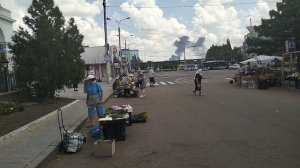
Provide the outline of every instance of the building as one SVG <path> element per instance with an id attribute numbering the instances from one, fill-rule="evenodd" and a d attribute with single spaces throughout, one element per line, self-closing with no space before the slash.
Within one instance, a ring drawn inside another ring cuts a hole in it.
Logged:
<path id="1" fill-rule="evenodd" d="M 138 64 L 140 61 L 139 55 L 139 51 L 138 50 L 122 49 L 121 56 L 122 54 L 122 68 L 125 72 L 123 73 L 128 73 L 128 71 L 137 70 L 138 66 Z"/>
<path id="2" fill-rule="evenodd" d="M 117 75 L 119 71 L 118 64 L 114 62 L 119 59 L 115 57 L 117 57 L 117 47 L 113 46 L 110 47 L 108 56 L 105 56 L 105 47 L 103 46 L 96 46 L 94 47 L 85 47 L 85 52 L 81 54 L 81 58 L 84 60 L 85 64 L 85 76 L 86 76 L 90 73 L 91 73 L 95 76 L 97 81 L 104 81 L 108 82 Z"/>
<path id="3" fill-rule="evenodd" d="M 15 20 L 11 18 L 11 12 L 7 9 L 3 8 L 0 3 L 0 62 L 3 62 L 8 61 L 8 67 L 2 67 L 2 65 L 0 65 L 0 92 L 4 92 L 13 90 L 16 86 L 16 84 L 14 74 L 12 68 L 12 63 L 11 59 L 12 55 L 8 52 L 8 43 L 11 42 L 11 38 L 13 35 L 13 24 Z"/>
<path id="4" fill-rule="evenodd" d="M 250 46 L 246 43 L 246 40 L 249 38 L 258 38 L 258 32 L 255 31 L 254 26 L 248 26 L 247 28 L 249 32 L 249 33 L 244 36 L 244 40 L 243 45 L 241 48 L 241 51 L 243 55 L 243 59 L 248 59 L 253 57 L 254 56 L 256 55 L 252 53 L 252 54 L 247 53 L 247 51 L 252 47 Z"/>
<path id="5" fill-rule="evenodd" d="M 241 51 L 243 55 L 243 59 L 246 60 L 244 59 L 249 59 L 254 57 L 258 55 L 255 53 L 248 53 L 249 48 L 250 49 L 253 49 L 254 47 L 255 46 L 251 46 L 246 43 L 246 40 L 252 38 L 256 38 L 265 40 L 269 40 L 272 38 L 268 37 L 267 37 L 259 35 L 259 33 L 255 31 L 255 27 L 253 26 L 248 26 L 247 28 L 249 32 L 249 33 L 244 36 L 244 40 L 243 45 L 241 48 Z"/>

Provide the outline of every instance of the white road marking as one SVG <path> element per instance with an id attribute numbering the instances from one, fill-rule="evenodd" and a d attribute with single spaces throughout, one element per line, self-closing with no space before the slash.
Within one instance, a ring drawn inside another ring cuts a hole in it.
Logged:
<path id="1" fill-rule="evenodd" d="M 159 82 L 163 85 L 168 85 L 164 82 Z"/>
<path id="2" fill-rule="evenodd" d="M 166 82 L 173 85 L 176 83 L 169 81 Z"/>
<path id="3" fill-rule="evenodd" d="M 180 84 L 181 84 L 183 83 L 177 80 L 176 80 L 173 82 Z"/>

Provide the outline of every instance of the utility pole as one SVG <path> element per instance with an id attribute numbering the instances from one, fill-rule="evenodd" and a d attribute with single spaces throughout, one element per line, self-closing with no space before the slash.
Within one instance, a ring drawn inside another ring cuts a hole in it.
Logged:
<path id="1" fill-rule="evenodd" d="M 105 58 L 106 64 L 107 84 L 109 84 L 109 75 L 108 71 L 109 67 L 108 60 L 109 62 L 108 57 L 109 57 L 108 52 L 109 48 L 108 50 L 109 45 L 108 47 L 107 32 L 107 24 L 106 9 L 106 0 L 103 0 L 104 17 L 104 26 L 105 42 L 105 56 L 106 60 Z"/>
<path id="2" fill-rule="evenodd" d="M 186 44 L 184 44 L 184 52 L 183 50 L 184 58 L 184 64 L 186 70 L 187 67 L 186 62 L 186 58 L 185 54 Z"/>
<path id="3" fill-rule="evenodd" d="M 123 68 L 124 71 L 125 69 L 125 67 L 124 69 L 122 64 L 123 64 L 122 60 L 123 62 L 122 56 L 121 41 L 121 34 L 120 27 L 120 23 L 125 20 L 130 19 L 130 17 L 126 17 L 128 18 L 124 18 L 120 20 L 116 20 L 111 18 L 106 18 L 107 20 L 111 20 L 115 21 L 118 25 L 118 29 L 119 43 L 119 56 L 121 59 L 121 72 Z"/>

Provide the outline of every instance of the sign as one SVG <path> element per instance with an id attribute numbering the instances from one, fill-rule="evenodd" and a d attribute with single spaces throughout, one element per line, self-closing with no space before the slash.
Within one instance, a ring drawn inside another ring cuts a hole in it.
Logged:
<path id="1" fill-rule="evenodd" d="M 294 41 L 287 41 L 289 40 L 285 41 L 286 51 L 287 52 L 292 52 L 296 50 L 296 46 Z"/>
<path id="2" fill-rule="evenodd" d="M 111 62 L 111 58 L 109 54 L 105 54 L 107 55 L 104 55 L 104 60 L 107 62 Z"/>

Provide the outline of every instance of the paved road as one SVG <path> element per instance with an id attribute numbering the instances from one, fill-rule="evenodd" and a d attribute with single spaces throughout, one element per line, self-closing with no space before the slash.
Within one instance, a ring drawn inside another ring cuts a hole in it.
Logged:
<path id="1" fill-rule="evenodd" d="M 111 158 L 92 158 L 92 138 L 81 152 L 73 155 L 64 154 L 49 162 L 46 167 L 119 167 L 126 168 L 139 167 L 144 168 L 165 167 L 180 168 L 184 167 L 207 168 L 296 168 L 300 167 L 300 95 L 299 90 L 286 90 L 279 88 L 274 88 L 263 90 L 240 88 L 229 84 L 228 79 L 234 72 L 226 70 L 223 71 L 211 71 L 205 72 L 206 80 L 203 84 L 204 96 L 194 96 L 191 92 L 193 88 L 192 77 L 194 72 L 170 72 L 157 74 L 157 81 L 167 83 L 166 85 L 160 84 L 153 88 L 147 88 L 146 97 L 142 98 L 115 98 L 110 100 L 107 105 L 118 104 L 131 104 L 135 109 L 136 113 L 144 111 L 149 112 L 149 121 L 144 124 L 135 124 L 131 127 L 127 127 L 127 140 L 116 144 L 116 155 Z M 175 84 L 168 83 L 167 81 L 175 82 Z"/>

